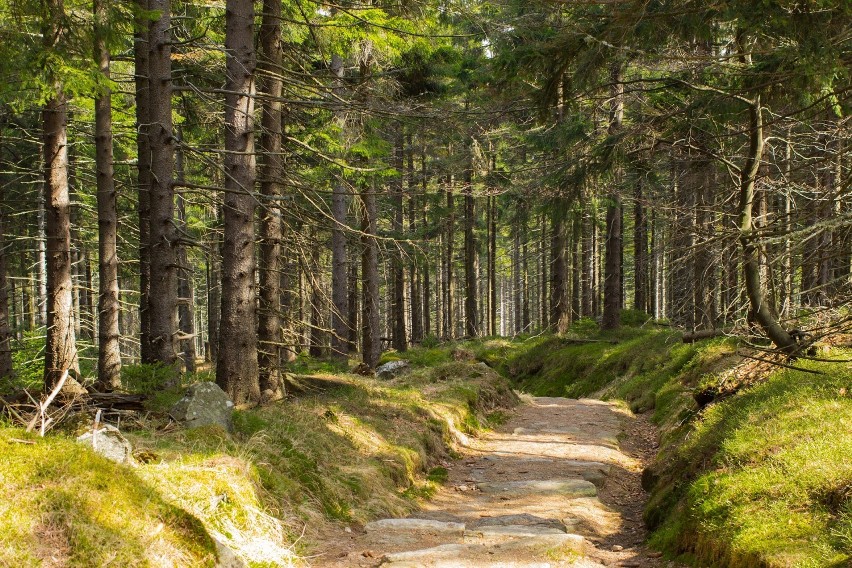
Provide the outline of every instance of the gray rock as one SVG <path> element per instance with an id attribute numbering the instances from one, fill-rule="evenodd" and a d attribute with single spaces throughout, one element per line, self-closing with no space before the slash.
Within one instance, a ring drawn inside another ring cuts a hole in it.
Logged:
<path id="1" fill-rule="evenodd" d="M 230 432 L 232 428 L 232 417 L 234 405 L 223 390 L 213 382 L 201 382 L 190 387 L 182 398 L 171 408 L 170 417 L 183 424 L 188 428 L 193 428 L 210 425 L 218 425 Z"/>
<path id="2" fill-rule="evenodd" d="M 405 360 L 400 360 L 396 361 L 391 361 L 376 368 L 376 377 L 383 379 L 388 380 L 400 375 L 407 371 L 409 367 L 409 362 Z"/>
<path id="3" fill-rule="evenodd" d="M 216 547 L 217 557 L 215 568 L 248 568 L 248 565 L 231 549 L 215 538 L 213 538 Z"/>
<path id="4" fill-rule="evenodd" d="M 365 527 L 366 532 L 379 532 L 383 533 L 394 532 L 402 532 L 423 533 L 460 536 L 464 534 L 465 528 L 465 523 L 448 522 L 426 519 L 404 518 L 394 518 L 392 519 L 384 519 L 368 523 Z"/>
<path id="5" fill-rule="evenodd" d="M 564 524 L 559 520 L 550 518 L 545 518 L 526 513 L 514 514 L 481 518 L 471 525 L 472 530 L 487 527 L 521 526 L 528 527 L 539 527 L 557 529 L 562 532 L 565 532 Z"/>
<path id="6" fill-rule="evenodd" d="M 482 483 L 477 486 L 481 492 L 487 494 L 499 494 L 503 496 L 527 496 L 531 494 L 539 495 L 543 497 L 553 495 L 573 497 L 591 497 L 597 494 L 596 486 L 589 481 L 573 478 L 560 479 Z"/>
<path id="7" fill-rule="evenodd" d="M 94 432 L 88 431 L 77 438 L 78 442 L 93 448 L 94 451 L 117 463 L 135 463 L 132 456 L 132 446 L 128 440 L 124 438 L 118 429 L 113 426 L 106 424 L 102 424 L 99 429 Z"/>

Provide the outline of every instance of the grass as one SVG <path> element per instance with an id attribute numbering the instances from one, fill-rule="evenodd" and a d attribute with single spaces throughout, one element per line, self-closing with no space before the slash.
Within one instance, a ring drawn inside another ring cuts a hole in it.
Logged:
<path id="1" fill-rule="evenodd" d="M 457 442 L 505 416 L 500 412 L 518 402 L 504 378 L 476 362 L 447 361 L 436 366 L 419 368 L 391 382 L 340 373 L 330 388 L 259 408 L 235 413 L 233 435 L 214 427 L 183 431 L 156 419 L 135 430 L 122 426 L 143 463 L 134 468 L 112 464 L 73 442 L 70 431 L 35 440 L 13 427 L 0 431 L 4 456 L 0 468 L 0 565 L 38 565 L 38 546 L 47 530 L 66 552 L 69 566 L 107 565 L 113 556 L 117 565 L 211 566 L 215 558 L 214 537 L 254 566 L 287 566 L 310 552 L 312 532 L 331 523 L 361 524 L 380 516 L 405 514 L 418 506 L 419 499 L 429 498 L 446 478 L 444 462 L 452 456 Z M 127 385 L 138 391 L 163 386 L 156 368 L 132 369 Z M 11 442 L 11 438 L 27 439 L 35 444 Z"/>
<path id="2" fill-rule="evenodd" d="M 737 343 L 730 339 L 714 339 L 686 346 L 669 330 L 626 328 L 610 334 L 582 328 L 583 322 L 564 337 L 544 337 L 512 349 L 503 369 L 519 388 L 538 395 L 565 396 L 592 396 L 627 401 L 635 412 L 653 412 L 652 419 L 661 427 L 662 449 L 650 471 L 656 479 L 645 519 L 654 530 L 651 543 L 669 556 L 696 566 L 755 567 L 817 567 L 848 566 L 852 561 L 852 433 L 852 371 L 848 363 L 798 361 L 796 365 L 820 374 L 786 368 L 750 378 L 741 389 L 700 411 L 692 396 L 696 390 L 729 388 L 735 370 L 749 364 L 736 355 Z M 828 353 L 834 359 L 849 359 L 852 352 L 838 348 Z"/>

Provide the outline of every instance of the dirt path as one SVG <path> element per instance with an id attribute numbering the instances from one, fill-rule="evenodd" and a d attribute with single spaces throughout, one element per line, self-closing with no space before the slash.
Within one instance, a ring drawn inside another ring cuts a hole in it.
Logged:
<path id="1" fill-rule="evenodd" d="M 312 565 L 327 567 L 363 567 L 380 565 L 396 568 L 435 568 L 466 567 L 519 568 L 619 566 L 624 567 L 660 567 L 670 565 L 643 546 L 646 535 L 641 516 L 646 496 L 639 485 L 643 462 L 654 455 L 654 429 L 642 418 L 634 417 L 616 405 L 591 399 L 529 398 L 504 426 L 472 442 L 463 459 L 452 465 L 447 485 L 421 510 L 407 519 L 384 519 L 368 525 L 364 530 L 341 535 Z"/>

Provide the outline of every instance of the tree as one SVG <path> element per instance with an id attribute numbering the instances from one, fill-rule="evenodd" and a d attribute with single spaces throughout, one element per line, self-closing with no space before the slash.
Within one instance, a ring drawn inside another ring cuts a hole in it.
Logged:
<path id="1" fill-rule="evenodd" d="M 95 101 L 95 138 L 96 152 L 99 255 L 98 336 L 98 387 L 110 390 L 120 387 L 121 356 L 119 342 L 119 316 L 120 310 L 118 276 L 116 192 L 114 181 L 112 121 L 112 105 L 110 88 L 106 87 Z M 93 5 L 94 17 L 94 58 L 106 82 L 110 80 L 110 54 L 107 45 L 109 0 L 95 0 Z"/>
<path id="2" fill-rule="evenodd" d="M 260 400 L 257 354 L 257 329 L 255 319 L 254 278 L 255 274 L 254 231 L 255 198 L 253 191 L 255 180 L 255 163 L 253 121 L 254 107 L 254 75 L 256 60 L 253 44 L 254 9 L 252 0 L 229 0 L 226 4 L 226 31 L 225 36 L 226 68 L 224 237 L 222 251 L 222 304 L 216 378 L 217 382 L 236 404 L 254 403 Z"/>

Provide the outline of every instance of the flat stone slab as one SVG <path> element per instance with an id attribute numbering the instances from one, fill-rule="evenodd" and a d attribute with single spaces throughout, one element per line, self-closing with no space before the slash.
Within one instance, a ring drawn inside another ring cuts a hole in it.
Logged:
<path id="1" fill-rule="evenodd" d="M 597 487 L 589 481 L 583 479 L 569 478 L 561 479 L 499 482 L 479 483 L 478 487 L 481 492 L 487 494 L 499 494 L 503 496 L 528 496 L 532 494 L 543 496 L 593 497 L 597 495 Z"/>
<path id="2" fill-rule="evenodd" d="M 549 535 L 536 535 L 524 538 L 516 538 L 506 542 L 483 543 L 446 544 L 424 549 L 386 554 L 383 558 L 382 566 L 390 565 L 396 568 L 499 568 L 522 567 L 526 568 L 551 566 L 551 563 L 534 561 L 534 557 L 552 552 L 569 552 L 584 553 L 586 542 L 583 536 L 573 534 L 562 533 Z M 525 558 L 523 562 L 500 559 L 504 556 Z"/>
<path id="3" fill-rule="evenodd" d="M 479 529 L 487 527 L 521 526 L 526 527 L 539 527 L 559 529 L 561 532 L 565 532 L 564 524 L 558 519 L 540 517 L 526 513 L 522 513 L 483 518 L 470 525 L 468 529 Z"/>
<path id="4" fill-rule="evenodd" d="M 375 532 L 386 533 L 424 533 L 437 534 L 451 536 L 460 536 L 464 534 L 466 528 L 464 523 L 438 521 L 429 519 L 401 518 L 390 518 L 376 521 L 369 523 L 365 526 L 365 530 L 369 533 Z"/>

